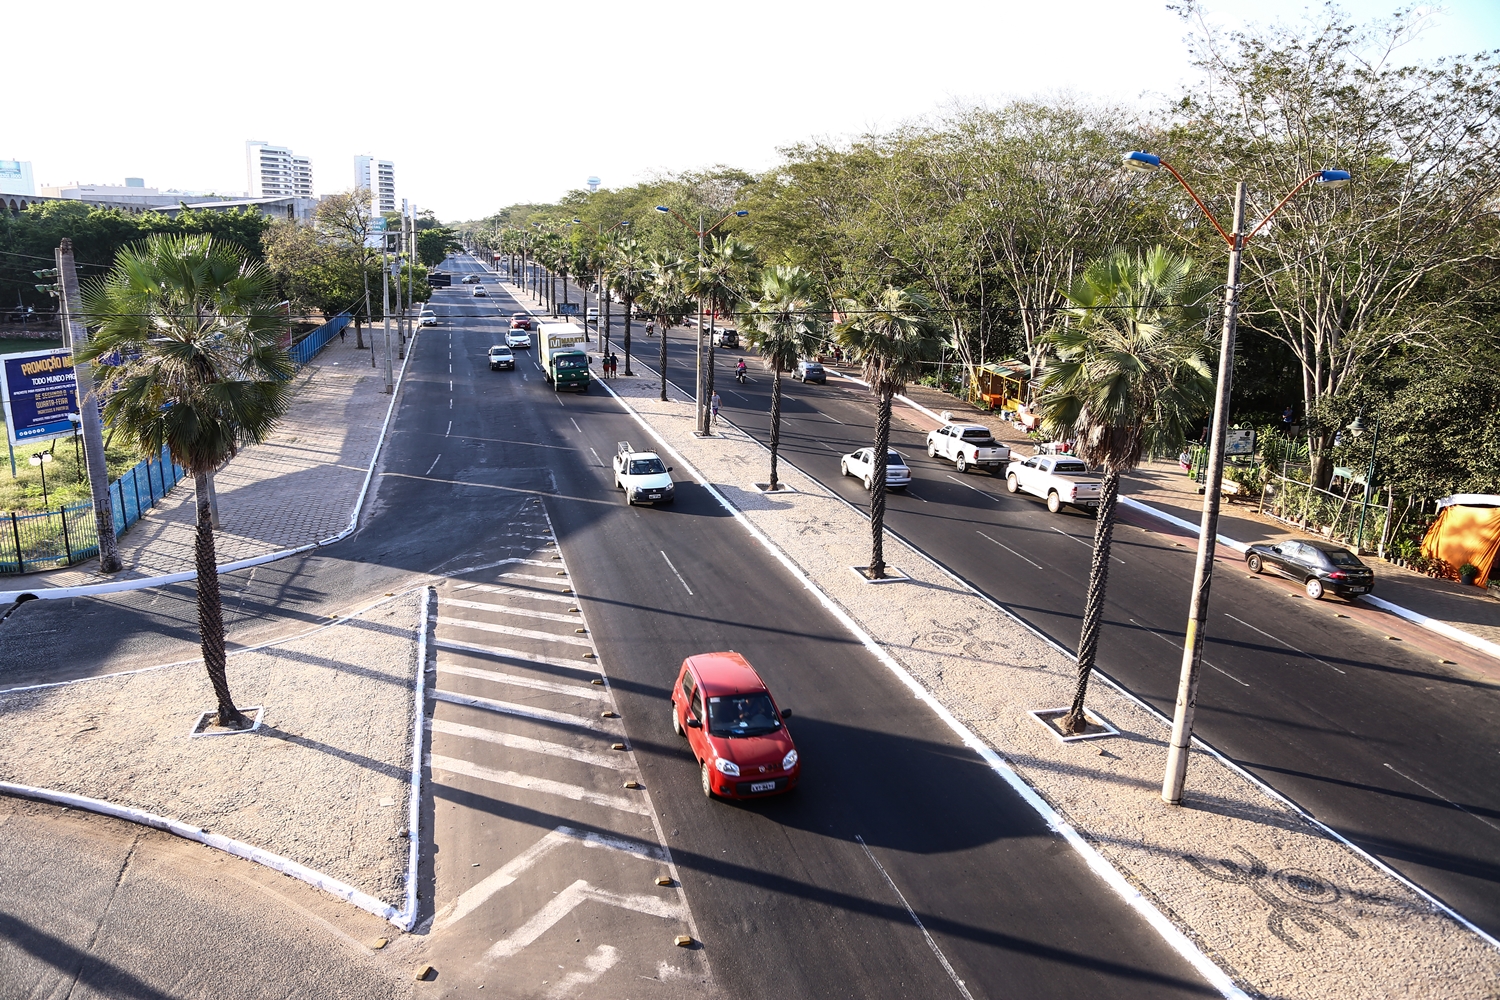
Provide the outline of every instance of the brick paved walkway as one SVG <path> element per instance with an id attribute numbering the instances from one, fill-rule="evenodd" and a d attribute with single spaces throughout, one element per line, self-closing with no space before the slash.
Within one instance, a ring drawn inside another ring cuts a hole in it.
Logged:
<path id="1" fill-rule="evenodd" d="M 219 565 L 323 540 L 347 528 L 392 398 L 384 393 L 383 369 L 370 367 L 370 351 L 356 351 L 352 329 L 345 344 L 335 339 L 298 376 L 293 404 L 268 441 L 245 449 L 215 476 L 221 527 L 216 536 Z M 68 586 L 160 576 L 192 569 L 195 508 L 192 481 L 184 480 L 153 510 L 120 537 L 124 569 L 111 577 L 99 574 L 97 558 L 67 569 L 16 577 L 14 586 Z"/>

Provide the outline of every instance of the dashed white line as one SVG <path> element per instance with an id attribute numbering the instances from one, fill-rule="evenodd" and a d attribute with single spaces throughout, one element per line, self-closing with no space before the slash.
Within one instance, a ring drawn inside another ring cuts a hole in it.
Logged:
<path id="1" fill-rule="evenodd" d="M 690 596 L 695 596 L 685 580 L 670 559 L 663 550 L 659 550 L 667 564 L 672 571 L 677 577 L 684 587 L 687 592 Z"/>
<path id="2" fill-rule="evenodd" d="M 1328 667 L 1341 675 L 1346 674 L 1346 671 L 1336 667 L 1290 644 L 1279 638 L 1240 619 L 1233 615 L 1225 614 L 1231 619 L 1271 639 L 1309 659 Z"/>
<path id="3" fill-rule="evenodd" d="M 441 457 L 440 452 L 434 459 L 432 463 L 429 468 L 424 475 L 430 475 Z"/>
<path id="4" fill-rule="evenodd" d="M 572 422 L 578 432 L 582 434 L 581 428 L 577 423 L 576 419 L 570 417 L 570 422 Z"/>
<path id="5" fill-rule="evenodd" d="M 1478 815 L 1456 802 L 1444 796 L 1436 790 L 1400 771 L 1386 762 L 1383 766 L 1412 783 L 1423 789 L 1462 812 L 1496 830 L 1500 830 L 1499 826 Z"/>
<path id="6" fill-rule="evenodd" d="M 452 421 L 450 420 L 447 425 L 447 429 L 444 436 L 447 437 L 451 435 Z"/>
<path id="7" fill-rule="evenodd" d="M 604 464 L 602 460 L 596 451 L 590 445 L 589 449 L 594 456 L 600 468 L 604 468 Z"/>
<path id="8" fill-rule="evenodd" d="M 920 919 L 886 870 L 871 851 L 861 836 L 856 834 L 856 839 L 868 857 L 880 873 L 887 884 L 906 908 L 910 917 L 921 931 L 928 945 L 962 996 L 967 1000 L 973 1000 L 972 995 L 951 965 Z"/>
<path id="9" fill-rule="evenodd" d="M 1032 560 L 1006 545 L 1000 542 L 982 531 L 977 531 L 978 534 L 1015 556 L 1032 565 L 1040 570 L 1045 569 L 1042 565 Z"/>
<path id="10" fill-rule="evenodd" d="M 1054 531 L 1072 540 L 1085 547 L 1092 549 L 1094 548 L 1093 544 L 1078 538 L 1053 526 L 1048 526 Z M 1110 558 L 1114 561 L 1124 566 L 1125 562 L 1112 554 Z"/>
<path id="11" fill-rule="evenodd" d="M 959 479 L 949 474 L 946 478 L 960 485 L 970 489 L 991 500 L 992 502 L 999 503 L 999 499 L 989 493 Z"/>
<path id="12" fill-rule="evenodd" d="M 1158 632 L 1154 629 L 1132 618 L 1129 621 L 1165 642 L 1181 653 L 1182 646 Z M 1243 686 L 1249 688 L 1250 684 L 1244 681 L 1204 659 L 1202 662 L 1207 666 Z"/>

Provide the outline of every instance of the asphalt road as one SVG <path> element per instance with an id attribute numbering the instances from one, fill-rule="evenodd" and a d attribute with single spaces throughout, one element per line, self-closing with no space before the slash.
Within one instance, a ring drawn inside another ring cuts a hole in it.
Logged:
<path id="1" fill-rule="evenodd" d="M 1500 932 L 1500 686 L 1437 662 L 1437 655 L 1415 643 L 1394 641 L 1361 620 L 1340 617 L 1342 600 L 1309 601 L 1295 585 L 1269 577 L 1251 577 L 1234 552 L 1217 562 L 1196 725 L 1198 736 L 1491 933 Z M 1075 649 L 1092 553 L 1093 520 L 1075 511 L 1050 514 L 1039 499 L 1008 494 L 1002 479 L 985 473 L 957 474 L 952 465 L 926 456 L 924 433 L 897 419 L 892 426 L 892 445 L 905 455 L 915 478 L 909 491 L 890 493 L 885 525 L 1066 649 Z M 1116 533 L 1098 667 L 1169 717 L 1174 705 L 1194 552 L 1146 515 L 1123 512 Z M 834 376 L 825 387 L 784 380 L 781 455 L 867 512 L 867 494 L 858 482 L 839 477 L 839 456 L 873 442 L 873 400 L 860 384 Z M 745 348 L 716 350 L 716 383 L 726 417 L 764 443 L 768 440 L 771 376 Z M 690 393 L 694 376 L 693 330 L 671 331 L 668 375 Z M 637 327 L 634 352 L 654 367 L 658 342 L 641 338 Z M 750 359 L 750 382 L 735 383 L 732 367 L 741 355 Z"/>
<path id="2" fill-rule="evenodd" d="M 696 485 L 685 483 L 671 508 L 627 508 L 613 489 L 605 463 L 617 440 L 640 437 L 639 428 L 604 394 L 557 396 L 522 353 L 518 372 L 490 372 L 483 357 L 513 306 L 493 283 L 488 299 L 472 299 L 463 285 L 438 292 L 434 305 L 442 325 L 424 330 L 417 342 L 369 517 L 356 535 L 319 555 L 227 578 L 230 637 L 235 642 L 301 629 L 359 601 L 433 573 L 473 582 L 477 568 L 517 556 L 511 526 L 540 495 L 610 680 L 622 727 L 682 882 L 717 995 L 808 997 L 1057 996 L 1206 997 L 1214 992 L 1089 870 L 1041 820 L 829 616 Z M 728 647 L 745 653 L 796 715 L 790 727 L 805 760 L 802 788 L 785 798 L 741 806 L 704 799 L 690 753 L 668 726 L 667 690 L 684 655 Z M 0 682 L 51 679 L 194 655 L 190 588 L 168 588 L 121 597 L 22 604 L 0 627 Z M 429 918 L 457 899 L 464 869 L 489 870 L 523 844 L 566 825 L 602 836 L 619 832 L 563 794 L 555 808 L 537 804 L 540 772 L 478 786 L 432 773 L 422 894 Z M 504 987 L 511 965 L 467 948 L 502 934 L 522 942 L 548 906 L 528 915 L 504 894 L 490 901 L 492 932 L 431 943 L 439 985 L 468 985 L 480 971 Z M 124 972 L 149 959 L 152 941 L 173 930 L 142 919 L 120 958 Z M 578 917 L 574 944 L 613 930 Z M 69 630 L 69 657 L 48 656 L 55 630 Z M 519 995 L 544 995 L 534 960 Z M 605 965 L 600 953 L 572 956 L 592 973 Z M 536 948 L 567 948 L 564 938 L 536 938 Z M 222 916 L 204 911 L 201 928 L 225 927 Z M 628 945 L 622 970 L 650 944 Z M 644 942 L 638 921 L 619 940 Z M 591 880 L 621 876 L 616 868 L 587 876 Z M 560 878 L 561 853 L 544 874 Z"/>

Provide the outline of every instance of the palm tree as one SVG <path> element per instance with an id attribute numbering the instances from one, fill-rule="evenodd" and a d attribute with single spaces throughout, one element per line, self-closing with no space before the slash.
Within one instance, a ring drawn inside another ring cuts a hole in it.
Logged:
<path id="1" fill-rule="evenodd" d="M 687 290 L 700 301 L 700 312 L 706 309 L 709 313 L 709 336 L 703 399 L 710 399 L 714 391 L 714 316 L 720 313 L 727 314 L 737 307 L 746 289 L 751 287 L 756 261 L 753 249 L 747 244 L 731 236 L 713 238 L 710 245 L 701 252 L 696 268 L 688 279 Z M 709 412 L 705 406 L 698 433 L 709 435 Z M 700 317 L 699 338 L 702 333 Z"/>
<path id="2" fill-rule="evenodd" d="M 1207 409 L 1215 381 L 1207 355 L 1203 323 L 1216 282 L 1195 272 L 1195 262 L 1159 246 L 1140 256 L 1117 250 L 1090 263 L 1079 280 L 1063 293 L 1072 306 L 1064 310 L 1064 324 L 1041 339 L 1050 356 L 1045 366 L 1038 408 L 1044 429 L 1055 437 L 1076 439 L 1078 457 L 1103 471 L 1089 583 L 1077 656 L 1077 683 L 1071 708 L 1058 725 L 1068 735 L 1085 730 L 1084 700 L 1099 643 L 1120 475 L 1135 468 L 1146 448 L 1175 450 L 1183 443 L 1185 430 Z"/>
<path id="3" fill-rule="evenodd" d="M 203 659 L 217 699 L 218 725 L 241 729 L 249 723 L 232 702 L 226 675 L 225 639 L 210 502 L 209 477 L 247 443 L 263 441 L 289 404 L 294 368 L 283 342 L 288 332 L 284 313 L 274 304 L 272 275 L 261 264 L 248 261 L 242 248 L 202 235 L 159 234 L 120 251 L 110 272 L 84 289 L 88 320 L 99 328 L 79 356 L 94 362 L 111 355 L 122 359 L 109 378 L 116 386 L 105 407 L 105 419 L 143 455 L 159 454 L 163 447 L 193 476 L 196 492 L 196 531 L 197 611 Z"/>
<path id="4" fill-rule="evenodd" d="M 624 331 L 624 347 L 626 354 L 625 376 L 632 376 L 631 359 L 632 312 L 634 303 L 651 285 L 653 274 L 649 257 L 634 239 L 623 239 L 612 246 L 611 271 L 609 287 L 619 293 L 625 308 Z M 600 292 L 606 294 L 602 285 Z"/>
<path id="5" fill-rule="evenodd" d="M 685 286 L 685 278 L 688 262 L 664 252 L 658 252 L 649 256 L 650 279 L 642 297 L 660 331 L 660 345 L 659 370 L 661 376 L 660 401 L 668 401 L 667 382 L 667 331 L 669 327 L 681 324 L 691 311 L 692 303 Z"/>
<path id="6" fill-rule="evenodd" d="M 813 350 L 820 337 L 821 320 L 818 314 L 827 310 L 818 293 L 820 285 L 816 278 L 798 267 L 777 266 L 762 273 L 758 297 L 741 315 L 740 323 L 746 328 L 748 344 L 756 347 L 773 374 L 771 405 L 769 491 L 774 492 L 778 487 L 779 430 L 783 372 L 792 369 L 801 358 Z"/>
<path id="7" fill-rule="evenodd" d="M 882 579 L 886 573 L 883 555 L 883 524 L 886 502 L 886 474 L 892 400 L 911 381 L 922 375 L 922 365 L 936 356 L 940 346 L 931 315 L 933 309 L 928 299 L 916 290 L 888 287 L 845 301 L 839 307 L 846 317 L 833 328 L 836 339 L 862 367 L 864 376 L 877 398 L 877 424 L 871 487 L 872 556 L 865 574 L 871 579 Z"/>

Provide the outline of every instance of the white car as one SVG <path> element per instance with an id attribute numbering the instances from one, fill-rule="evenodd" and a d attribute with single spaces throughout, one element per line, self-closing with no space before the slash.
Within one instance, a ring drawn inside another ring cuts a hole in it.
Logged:
<path id="1" fill-rule="evenodd" d="M 1049 510 L 1056 514 L 1066 504 L 1096 515 L 1100 502 L 1101 481 L 1091 474 L 1083 461 L 1070 455 L 1038 455 L 1028 459 L 1012 461 L 1007 470 L 1006 483 L 1010 493 L 1023 492 L 1046 499 Z"/>
<path id="2" fill-rule="evenodd" d="M 483 285 L 475 285 L 472 291 L 472 297 L 487 297 L 487 291 Z"/>
<path id="3" fill-rule="evenodd" d="M 437 323 L 437 318 L 434 313 L 425 310 L 420 313 L 419 320 L 419 325 L 424 326 L 435 326 Z"/>
<path id="4" fill-rule="evenodd" d="M 613 460 L 614 486 L 624 492 L 627 505 L 637 503 L 671 503 L 675 498 L 675 485 L 670 475 L 671 467 L 666 466 L 656 453 L 637 451 L 628 441 L 617 442 L 617 451 Z"/>
<path id="5" fill-rule="evenodd" d="M 995 441 L 989 428 L 981 425 L 947 424 L 932 431 L 926 436 L 928 457 L 940 457 L 954 462 L 958 472 L 962 473 L 971 468 L 988 468 L 996 476 L 1003 475 L 1011 458 L 1010 448 Z"/>
<path id="6" fill-rule="evenodd" d="M 531 334 L 529 330 L 517 328 L 511 328 L 506 335 L 506 345 L 512 348 L 530 348 L 532 344 Z"/>
<path id="7" fill-rule="evenodd" d="M 600 314 L 598 307 L 589 307 L 586 311 L 585 320 L 586 324 L 598 325 Z"/>
<path id="8" fill-rule="evenodd" d="M 515 359 L 510 349 L 502 345 L 495 345 L 488 350 L 488 361 L 490 370 L 515 369 Z"/>
<path id="9" fill-rule="evenodd" d="M 861 480 L 867 490 L 873 488 L 874 464 L 875 448 L 864 448 L 843 456 L 841 460 L 841 476 L 853 476 Z M 911 472 L 901 454 L 893 449 L 887 451 L 886 484 L 888 489 L 904 489 L 911 483 Z"/>

